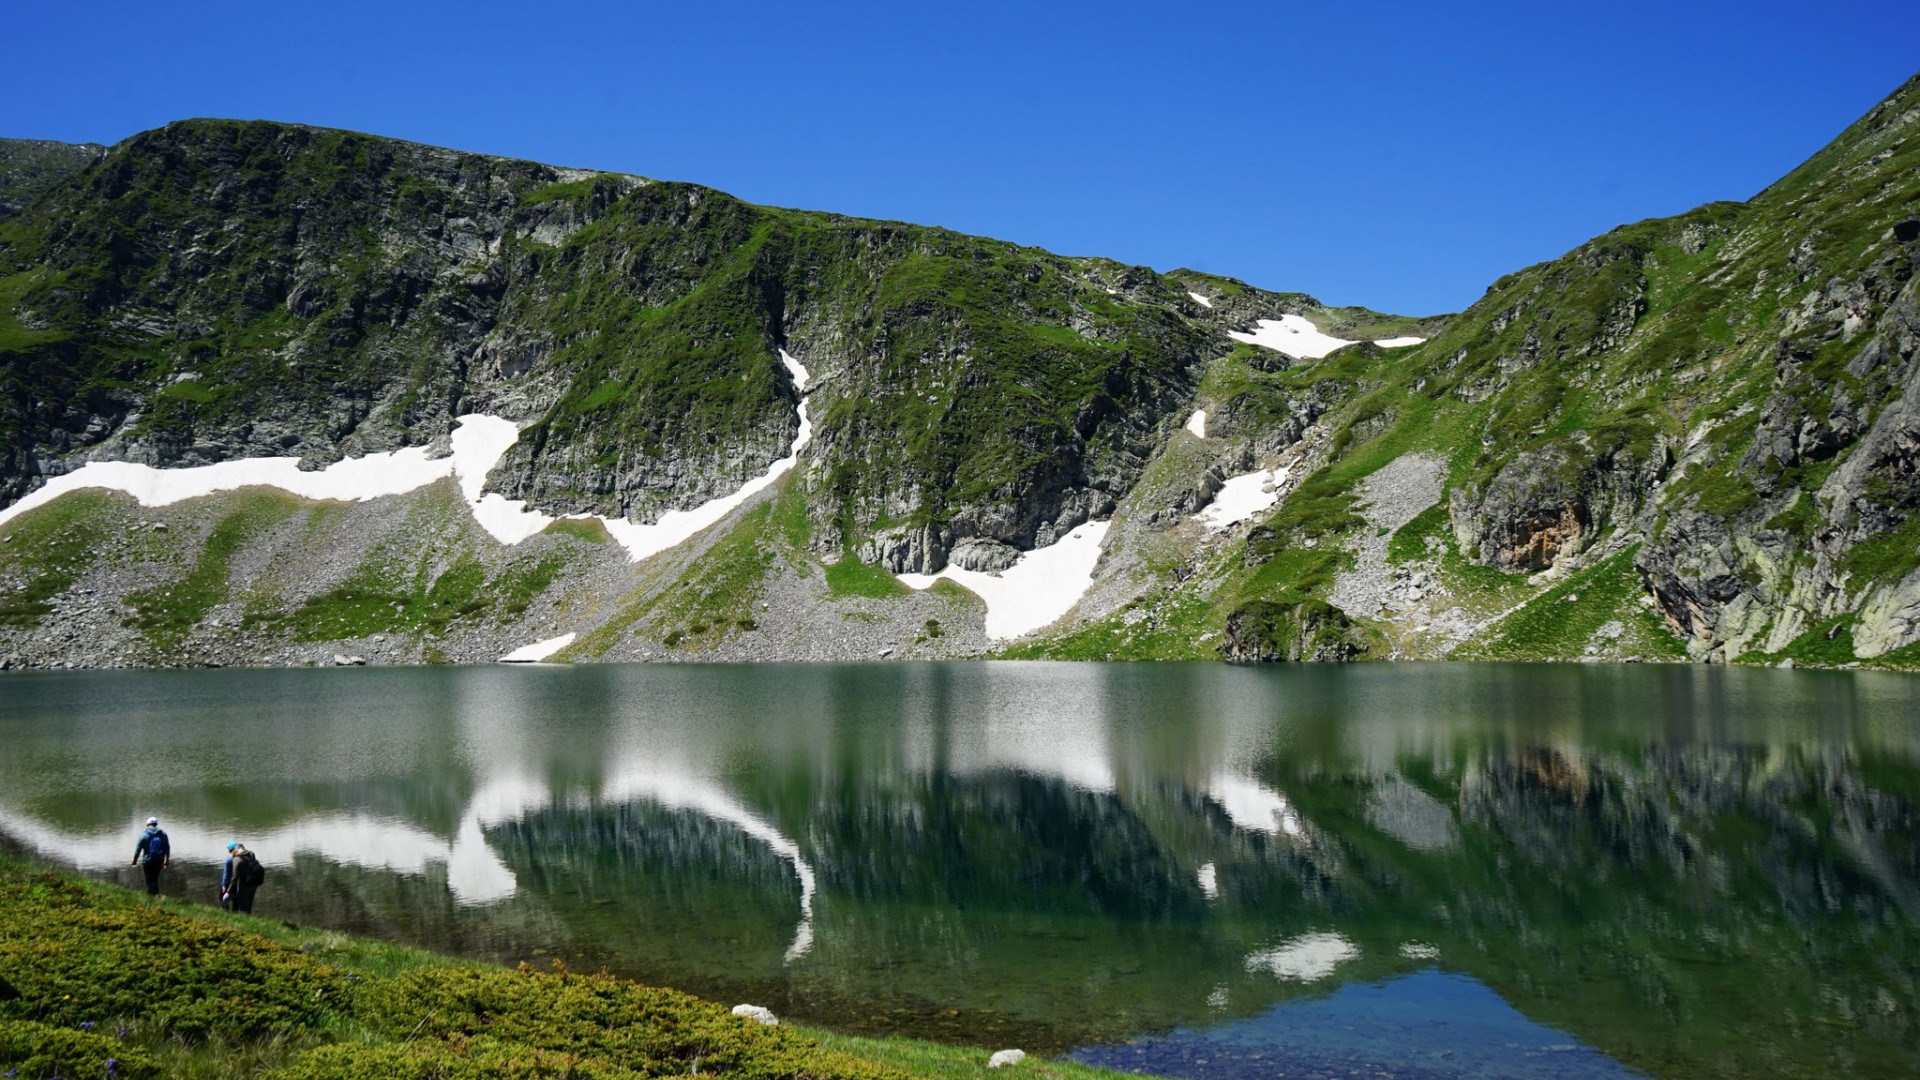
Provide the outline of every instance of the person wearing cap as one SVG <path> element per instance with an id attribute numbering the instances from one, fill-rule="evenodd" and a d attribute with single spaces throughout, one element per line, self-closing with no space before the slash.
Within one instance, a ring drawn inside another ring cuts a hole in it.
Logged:
<path id="1" fill-rule="evenodd" d="M 258 868 L 257 859 L 245 846 L 236 841 L 230 841 L 227 846 L 228 856 L 223 867 L 220 888 L 221 905 L 234 912 L 250 914 L 256 890 L 263 875 Z"/>
<path id="2" fill-rule="evenodd" d="M 148 895 L 158 895 L 160 874 L 170 863 L 170 843 L 164 830 L 160 829 L 157 817 L 148 817 L 144 831 L 137 842 L 134 856 L 129 865 L 142 864 Z"/>

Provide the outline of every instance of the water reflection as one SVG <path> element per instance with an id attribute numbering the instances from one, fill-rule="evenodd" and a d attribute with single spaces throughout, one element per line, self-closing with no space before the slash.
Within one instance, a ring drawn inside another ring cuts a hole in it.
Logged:
<path id="1" fill-rule="evenodd" d="M 1437 963 L 1530 1023 L 1659 1075 L 1909 1073 L 1920 959 L 1919 682 L 1899 676 L 1693 669 L 1438 665 L 1283 671 L 1184 666 L 974 664 L 53 674 L 0 678 L 0 835 L 43 858 L 116 873 L 149 811 L 164 817 L 184 867 L 175 889 L 200 890 L 227 838 L 238 836 L 279 867 L 261 910 L 502 960 L 554 956 L 859 1029 L 974 1038 L 1047 1049 L 1177 1029 L 1210 1033 L 1316 1001 L 1369 1000 L 1343 990 L 1411 976 Z"/>

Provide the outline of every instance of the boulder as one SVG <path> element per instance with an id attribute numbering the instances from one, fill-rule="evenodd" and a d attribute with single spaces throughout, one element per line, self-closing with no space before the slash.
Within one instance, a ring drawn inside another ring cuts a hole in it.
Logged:
<path id="1" fill-rule="evenodd" d="M 763 1025 L 772 1026 L 777 1026 L 779 1022 L 776 1016 L 766 1007 L 749 1004 L 740 1004 L 733 1007 L 732 1015 L 751 1019 Z"/>
<path id="2" fill-rule="evenodd" d="M 1013 566 L 1022 554 L 1019 550 L 999 541 L 981 538 L 967 538 L 956 543 L 949 554 L 949 561 L 960 568 L 973 571 L 996 574 Z"/>
<path id="3" fill-rule="evenodd" d="M 1289 601 L 1254 601 L 1236 610 L 1226 620 L 1224 640 L 1219 651 L 1231 662 L 1347 662 L 1365 655 L 1370 645 L 1365 635 L 1341 610 L 1319 600 L 1297 599 Z"/>

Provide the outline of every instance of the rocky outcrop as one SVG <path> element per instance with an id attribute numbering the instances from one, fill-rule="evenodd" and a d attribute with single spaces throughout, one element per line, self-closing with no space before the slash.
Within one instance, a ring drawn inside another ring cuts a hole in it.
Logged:
<path id="1" fill-rule="evenodd" d="M 1480 493 L 1457 487 L 1450 494 L 1450 514 L 1458 542 L 1486 563 L 1511 572 L 1533 572 L 1553 567 L 1563 557 L 1578 555 L 1614 526 L 1632 526 L 1667 470 L 1665 445 L 1655 444 L 1642 455 L 1626 447 L 1595 456 L 1590 439 L 1583 433 L 1563 442 L 1520 453 L 1496 472 Z"/>
<path id="2" fill-rule="evenodd" d="M 1344 662 L 1360 658 L 1370 650 L 1367 639 L 1341 610 L 1319 600 L 1298 599 L 1290 601 L 1257 601 L 1245 605 L 1228 616 L 1220 655 L 1231 662 Z"/>

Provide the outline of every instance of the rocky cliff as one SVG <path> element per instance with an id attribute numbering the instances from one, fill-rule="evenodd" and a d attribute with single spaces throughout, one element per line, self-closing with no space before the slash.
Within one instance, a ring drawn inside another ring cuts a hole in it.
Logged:
<path id="1" fill-rule="evenodd" d="M 7 649 L 19 663 L 293 662 L 352 648 L 384 660 L 479 659 L 531 637 L 576 634 L 564 657 L 974 655 L 1281 658 L 1421 657 L 1687 659 L 1904 666 L 1920 663 L 1920 319 L 1912 269 L 1920 252 L 1920 81 L 1908 83 L 1804 166 L 1752 199 L 1628 226 L 1498 281 L 1462 315 L 1415 321 L 1187 271 L 1165 273 L 910 225 L 754 206 L 696 185 L 537 165 L 293 125 L 189 120 L 101 149 L 0 143 L 0 494 L 12 502 L 88 462 L 127 461 L 170 469 L 287 456 L 309 469 L 416 445 L 443 453 L 461 415 L 504 416 L 521 430 L 462 508 L 452 492 L 273 509 L 238 492 L 156 508 L 81 491 L 0 523 Z M 982 607 L 1064 587 L 1060 573 L 1026 587 L 1017 566 L 1088 523 L 1102 523 L 1100 554 L 1045 631 L 1010 644 L 982 637 Z M 794 470 L 693 539 L 633 564 L 608 539 L 730 495 L 786 456 L 808 430 Z M 558 518 L 548 539 L 508 543 L 473 524 L 484 491 Z M 545 558 L 555 567 L 534 585 L 511 567 Z"/>

